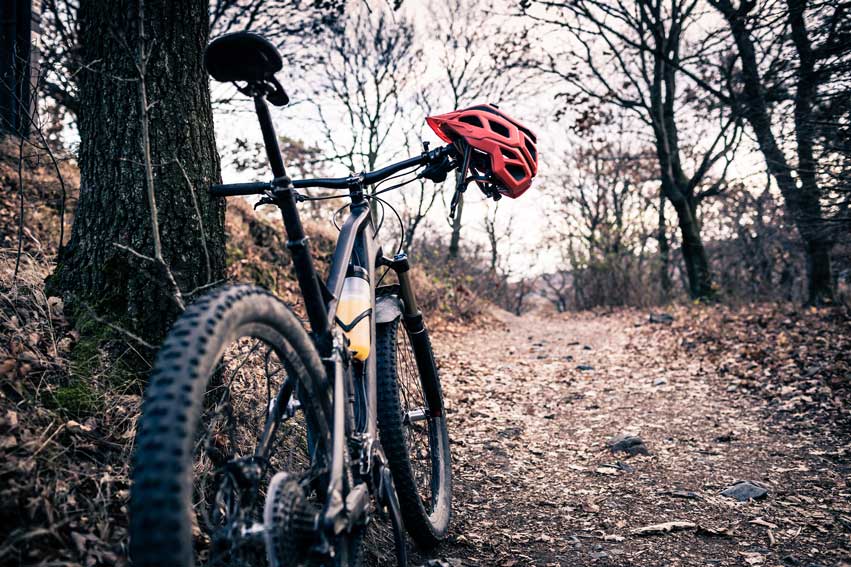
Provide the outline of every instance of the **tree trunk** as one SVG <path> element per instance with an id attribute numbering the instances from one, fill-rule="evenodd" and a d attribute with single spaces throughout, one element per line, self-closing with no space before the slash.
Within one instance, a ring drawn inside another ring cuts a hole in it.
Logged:
<path id="1" fill-rule="evenodd" d="M 661 194 L 659 200 L 658 231 L 658 239 L 660 263 L 659 269 L 661 302 L 664 303 L 670 299 L 672 284 L 670 274 L 670 248 L 667 236 L 665 210 L 666 200 L 664 194 Z"/>
<path id="2" fill-rule="evenodd" d="M 666 62 L 665 50 L 670 48 L 659 44 L 654 58 L 653 77 L 650 87 L 650 115 L 654 131 L 656 153 L 660 169 L 662 192 L 672 204 L 677 215 L 682 241 L 682 254 L 686 266 L 689 294 L 692 299 L 711 299 L 714 295 L 711 274 L 696 215 L 697 202 L 694 196 L 694 188 L 698 179 L 698 172 L 689 180 L 682 167 L 677 123 L 675 119 L 676 83 L 676 68 Z M 668 39 L 674 47 L 673 58 L 678 57 L 679 42 L 677 34 Z"/>
<path id="3" fill-rule="evenodd" d="M 695 208 L 685 201 L 678 201 L 673 204 L 677 212 L 682 241 L 682 253 L 686 268 L 689 286 L 689 294 L 692 299 L 711 299 L 714 294 L 706 251 L 701 238 L 699 225 L 697 221 Z"/>
<path id="4" fill-rule="evenodd" d="M 453 220 L 448 256 L 451 260 L 457 258 L 459 254 L 460 235 L 462 226 L 462 217 L 464 202 L 464 194 L 460 193 L 458 196 L 457 206 Z"/>
<path id="5" fill-rule="evenodd" d="M 834 285 L 831 266 L 831 251 L 833 244 L 828 241 L 806 241 L 807 263 L 808 301 L 809 305 L 828 305 L 834 302 Z"/>
<path id="6" fill-rule="evenodd" d="M 109 9 L 96 0 L 80 0 L 79 12 L 81 54 L 86 66 L 79 75 L 81 108 L 79 124 L 81 189 L 70 244 L 60 252 L 59 263 L 50 282 L 50 290 L 62 293 L 73 312 L 90 309 L 153 342 L 158 341 L 181 310 L 163 266 L 118 247 L 123 246 L 151 259 L 157 256 L 155 228 L 158 220 L 162 257 L 183 294 L 224 277 L 224 203 L 207 195 L 206 188 L 220 179 L 219 159 L 216 151 L 208 82 L 201 57 L 208 40 L 208 3 L 204 0 L 169 1 L 151 0 L 145 3 L 143 28 L 139 24 L 141 0 L 122 0 L 110 4 Z M 140 94 L 146 93 L 150 153 L 155 201 L 154 216 L 148 195 L 143 134 L 144 116 Z M 144 81 L 140 81 L 140 53 L 150 51 L 144 66 Z"/>

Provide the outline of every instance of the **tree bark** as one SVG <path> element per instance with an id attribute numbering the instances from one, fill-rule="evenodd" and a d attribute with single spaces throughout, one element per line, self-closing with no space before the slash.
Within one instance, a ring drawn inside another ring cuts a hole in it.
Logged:
<path id="1" fill-rule="evenodd" d="M 665 303 L 670 299 L 672 284 L 670 274 L 670 248 L 667 236 L 667 231 L 665 213 L 665 206 L 666 202 L 664 194 L 661 194 L 659 200 L 658 229 L 658 233 L 657 237 L 658 241 L 660 262 L 659 268 L 660 286 L 660 302 Z"/>
<path id="2" fill-rule="evenodd" d="M 81 55 L 86 66 L 78 77 L 80 92 L 80 194 L 70 242 L 60 253 L 59 262 L 50 282 L 50 290 L 63 294 L 73 312 L 88 308 L 153 342 L 160 340 L 181 310 L 165 269 L 156 262 L 134 255 L 128 248 L 147 258 L 156 258 L 156 237 L 161 241 L 161 255 L 183 295 L 224 277 L 224 202 L 208 196 L 206 188 L 220 179 L 220 167 L 215 145 L 208 81 L 201 59 L 208 40 L 208 3 L 204 0 L 169 1 L 149 0 L 144 4 L 144 21 L 139 25 L 141 0 L 120 0 L 107 6 L 96 0 L 81 0 L 79 8 Z M 147 194 L 146 157 L 143 131 L 146 114 L 156 208 Z M 147 113 L 141 106 L 146 97 Z M 158 222 L 159 236 L 153 233 Z"/>

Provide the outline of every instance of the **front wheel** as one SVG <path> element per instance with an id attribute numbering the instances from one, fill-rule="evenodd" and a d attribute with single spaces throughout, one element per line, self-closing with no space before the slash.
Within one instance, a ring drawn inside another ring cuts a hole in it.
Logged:
<path id="1" fill-rule="evenodd" d="M 376 347 L 377 355 L 378 423 L 381 442 L 390 466 L 399 500 L 404 523 L 408 532 L 420 547 L 432 548 L 445 538 L 451 517 L 451 464 L 449 442 L 441 388 L 435 362 L 427 332 L 420 320 L 415 320 L 411 332 L 397 320 L 377 325 Z"/>
<path id="2" fill-rule="evenodd" d="M 324 490 L 324 470 L 330 459 L 329 419 L 331 404 L 321 360 L 303 327 L 282 302 L 264 290 L 244 285 L 216 290 L 190 306 L 176 322 L 158 354 L 148 386 L 136 438 L 130 508 L 130 557 L 136 567 L 283 565 L 299 565 L 309 560 L 307 544 Z M 358 565 L 360 539 L 355 540 L 353 553 L 339 554 L 335 565 Z"/>

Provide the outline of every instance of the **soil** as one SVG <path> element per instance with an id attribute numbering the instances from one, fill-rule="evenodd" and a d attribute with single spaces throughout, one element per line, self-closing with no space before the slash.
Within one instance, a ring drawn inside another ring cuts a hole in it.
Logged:
<path id="1" fill-rule="evenodd" d="M 749 316 L 750 311 L 679 311 L 674 326 L 649 324 L 647 313 L 625 312 L 601 316 L 587 315 L 510 317 L 486 330 L 434 333 L 447 401 L 454 463 L 454 524 L 450 538 L 428 565 L 554 566 L 559 565 L 848 565 L 851 560 L 851 497 L 848 400 L 847 322 L 824 330 L 817 325 L 823 315 L 794 312 L 789 318 L 776 308 L 765 314 L 770 323 Z M 784 332 L 777 327 L 812 328 L 813 339 L 822 340 L 821 350 L 808 349 L 804 339 L 788 349 L 789 361 L 725 348 L 726 340 L 747 348 L 748 340 L 739 335 L 755 336 L 771 350 Z M 754 481 L 769 491 L 763 499 L 743 503 L 721 496 L 720 492 L 738 480 Z M 645 443 L 650 455 L 613 454 L 606 443 L 619 434 L 638 435 Z M 633 530 L 671 522 L 684 522 L 659 533 L 635 534 Z M 786 372 L 771 370 L 786 363 Z"/>

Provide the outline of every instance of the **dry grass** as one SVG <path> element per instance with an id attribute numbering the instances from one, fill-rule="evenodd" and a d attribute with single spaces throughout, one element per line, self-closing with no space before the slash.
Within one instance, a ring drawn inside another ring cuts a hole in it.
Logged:
<path id="1" fill-rule="evenodd" d="M 126 541 L 126 502 L 128 494 L 128 462 L 139 404 L 138 388 L 107 381 L 115 376 L 97 363 L 81 365 L 74 352 L 79 346 L 79 334 L 69 326 L 63 315 L 61 300 L 44 296 L 43 280 L 50 268 L 29 255 L 23 256 L 18 276 L 13 282 L 14 254 L 7 250 L 0 252 L 0 373 L 3 379 L 0 394 L 0 476 L 2 488 L 0 495 L 0 563 L 10 565 L 54 562 L 91 565 L 120 563 Z"/>

